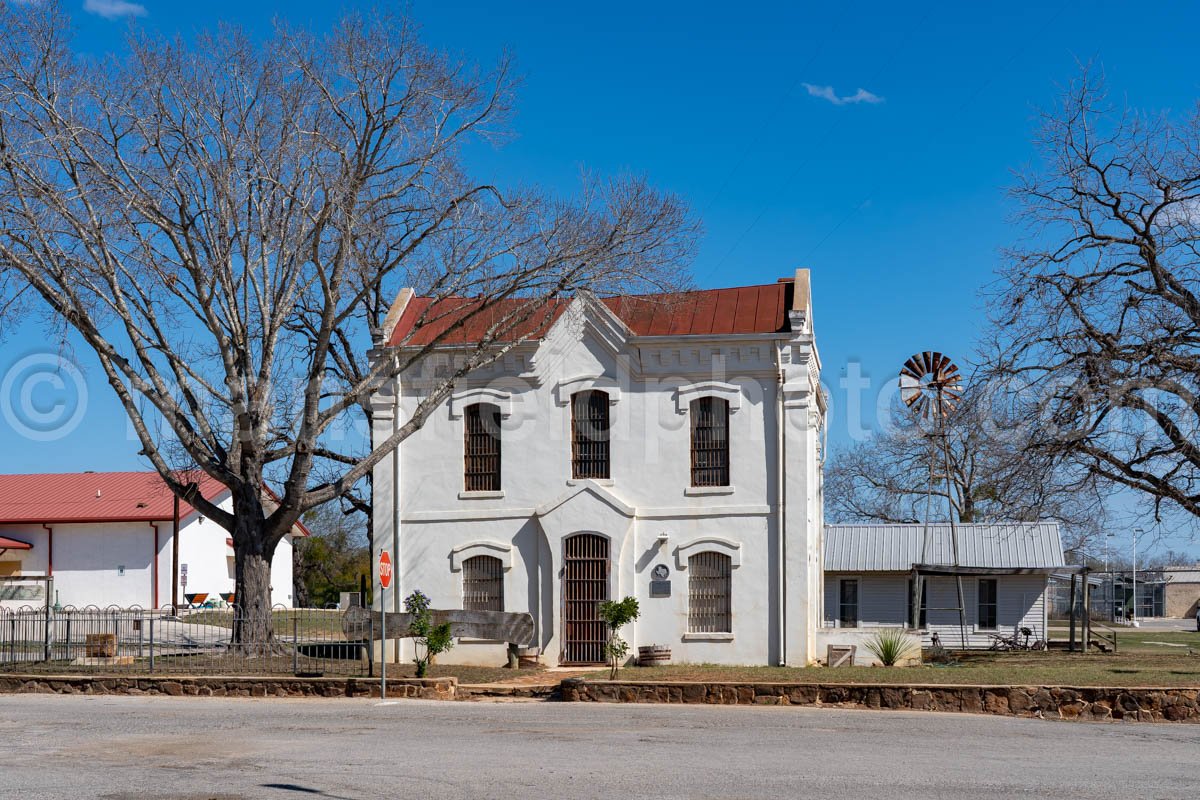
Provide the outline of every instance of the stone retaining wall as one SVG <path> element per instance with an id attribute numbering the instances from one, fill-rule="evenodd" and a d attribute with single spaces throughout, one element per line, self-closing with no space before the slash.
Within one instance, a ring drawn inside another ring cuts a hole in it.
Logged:
<path id="1" fill-rule="evenodd" d="M 1200 688 L 1093 688 L 997 686 L 921 685 L 909 686 L 715 682 L 636 682 L 569 679 L 562 682 L 561 699 L 568 702 L 612 702 L 829 706 L 882 709 L 959 712 L 1062 719 L 1200 722 Z"/>
<path id="2" fill-rule="evenodd" d="M 240 677 L 140 676 L 0 675 L 0 693 L 28 693 L 154 695 L 220 697 L 380 697 L 380 683 L 378 679 L 349 678 Z M 456 699 L 457 679 L 450 677 L 427 679 L 388 679 L 388 698 Z"/>

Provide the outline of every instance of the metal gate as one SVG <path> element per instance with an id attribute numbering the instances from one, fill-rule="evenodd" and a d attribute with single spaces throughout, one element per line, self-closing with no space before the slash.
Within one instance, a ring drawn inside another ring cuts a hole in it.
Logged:
<path id="1" fill-rule="evenodd" d="M 593 664 L 605 662 L 603 650 L 607 635 L 607 626 L 599 617 L 599 604 L 609 598 L 609 543 L 606 538 L 595 534 L 575 534 L 564 541 L 563 614 L 564 628 L 562 664 Z"/>

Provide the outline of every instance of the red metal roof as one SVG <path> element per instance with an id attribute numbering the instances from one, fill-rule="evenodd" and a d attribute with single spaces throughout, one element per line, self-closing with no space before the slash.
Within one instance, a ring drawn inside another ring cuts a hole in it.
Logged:
<path id="1" fill-rule="evenodd" d="M 87 472 L 79 473 L 0 475 L 0 523 L 34 523 L 165 521 L 173 518 L 173 495 L 156 472 Z M 203 497 L 211 500 L 225 490 L 225 486 L 203 474 L 199 481 Z M 180 502 L 180 515 L 185 516 L 194 510 L 188 503 Z"/>
<path id="2" fill-rule="evenodd" d="M 555 300 L 547 303 L 525 299 L 502 299 L 483 306 L 477 298 L 451 297 L 436 302 L 430 297 L 413 297 L 405 308 L 393 331 L 389 344 L 422 346 L 433 343 L 442 333 L 450 331 L 440 343 L 457 344 L 477 342 L 482 340 L 491 326 L 511 314 L 521 316 L 526 305 L 529 318 L 522 320 L 513 328 L 516 338 L 541 339 L 567 306 L 566 300 Z"/>
<path id="3" fill-rule="evenodd" d="M 773 284 L 662 294 L 611 297 L 603 299 L 604 304 L 638 336 L 686 335 L 764 334 L 789 331 L 788 312 L 792 304 L 794 285 L 792 280 L 786 279 Z M 540 305 L 530 318 L 516 327 L 516 338 L 541 339 L 567 306 L 567 300 L 556 300 L 541 305 L 539 301 L 508 299 L 481 307 L 479 299 L 449 298 L 438 301 L 424 297 L 414 297 L 407 304 L 394 329 L 388 344 L 427 345 L 444 333 L 443 344 L 467 344 L 479 341 L 491 325 L 506 315 L 520 310 L 522 303 L 536 303 Z"/>
<path id="4" fill-rule="evenodd" d="M 10 549 L 17 550 L 28 550 L 32 549 L 32 545 L 30 543 L 6 537 L 0 536 L 0 550 L 6 550 Z"/>

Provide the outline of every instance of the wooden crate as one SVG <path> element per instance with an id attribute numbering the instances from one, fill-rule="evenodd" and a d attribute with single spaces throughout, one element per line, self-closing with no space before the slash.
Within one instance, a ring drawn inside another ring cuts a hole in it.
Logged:
<path id="1" fill-rule="evenodd" d="M 95 633 L 85 635 L 85 653 L 87 658 L 114 658 L 117 654 L 117 636 L 112 633 Z"/>

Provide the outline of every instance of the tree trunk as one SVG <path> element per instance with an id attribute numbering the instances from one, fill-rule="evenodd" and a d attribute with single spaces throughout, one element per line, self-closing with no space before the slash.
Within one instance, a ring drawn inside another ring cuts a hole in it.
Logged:
<path id="1" fill-rule="evenodd" d="M 235 590 L 236 616 L 232 641 L 249 654 L 268 656 L 275 642 L 271 614 L 271 564 L 274 547 L 270 544 L 260 499 L 254 490 L 242 491 L 234 490 L 234 524 L 231 533 L 234 542 L 236 571 Z"/>
<path id="2" fill-rule="evenodd" d="M 264 654 L 270 649 L 274 636 L 271 614 L 271 554 L 251 551 L 249 547 L 243 546 L 236 551 L 236 577 L 235 600 L 237 611 L 234 633 L 234 641 L 250 652 L 260 651 Z"/>

